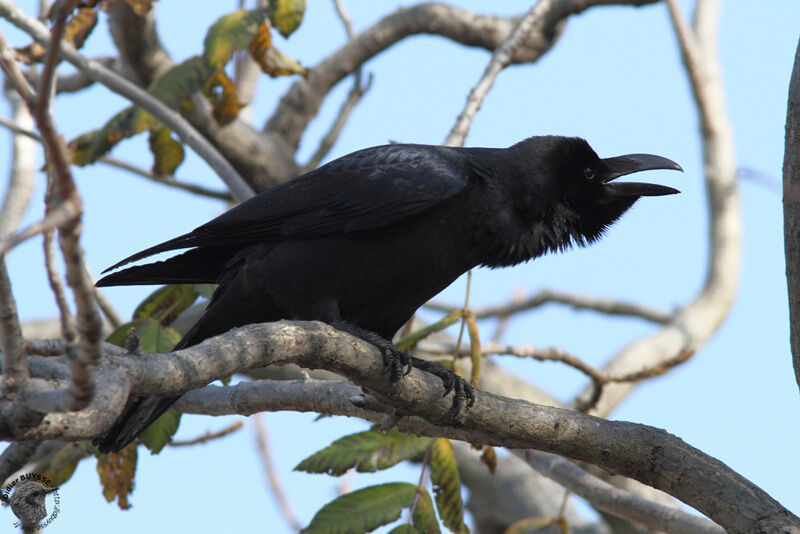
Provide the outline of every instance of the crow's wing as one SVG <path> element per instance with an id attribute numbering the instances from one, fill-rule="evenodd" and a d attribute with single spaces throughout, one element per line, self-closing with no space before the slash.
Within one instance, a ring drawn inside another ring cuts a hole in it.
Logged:
<path id="1" fill-rule="evenodd" d="M 452 196 L 467 186 L 469 175 L 468 162 L 458 149 L 437 146 L 396 144 L 375 147 L 358 151 L 333 161 L 313 171 L 259 194 L 191 232 L 142 251 L 123 260 L 105 271 L 160 252 L 183 248 L 211 246 L 227 246 L 295 238 L 302 238 L 380 228 L 427 209 Z"/>

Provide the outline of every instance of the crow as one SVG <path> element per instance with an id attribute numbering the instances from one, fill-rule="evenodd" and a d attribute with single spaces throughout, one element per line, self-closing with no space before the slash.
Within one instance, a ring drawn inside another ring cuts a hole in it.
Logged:
<path id="1" fill-rule="evenodd" d="M 447 393 L 454 390 L 453 413 L 475 401 L 471 386 L 446 367 L 412 357 L 396 349 L 389 340 L 416 310 L 466 271 L 478 266 L 506 267 L 575 245 L 585 246 L 596 241 L 639 197 L 674 194 L 680 191 L 663 185 L 612 181 L 621 176 L 650 169 L 683 169 L 676 163 L 659 155 L 637 154 L 601 159 L 584 139 L 554 136 L 531 137 L 507 148 L 460 148 L 411 144 L 392 144 L 364 149 L 342 157 L 255 196 L 195 230 L 132 255 L 103 272 L 164 251 L 190 249 L 165 261 L 127 268 L 100 279 L 97 286 L 191 283 L 219 283 L 202 316 L 173 350 L 185 348 L 241 325 L 282 319 L 319 320 L 374 344 L 381 350 L 392 381 L 400 379 L 412 365 L 440 376 Z M 101 452 L 120 450 L 142 432 L 178 398 L 134 399 L 108 433 L 96 441 Z"/>

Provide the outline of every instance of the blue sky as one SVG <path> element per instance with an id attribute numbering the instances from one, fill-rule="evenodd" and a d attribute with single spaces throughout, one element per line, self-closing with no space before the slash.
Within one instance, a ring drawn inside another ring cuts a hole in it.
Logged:
<path id="1" fill-rule="evenodd" d="M 653 173 L 649 178 L 681 189 L 682 195 L 641 200 L 596 246 L 540 259 L 513 269 L 475 272 L 472 301 L 477 305 L 504 302 L 519 287 L 531 293 L 542 287 L 631 300 L 668 310 L 685 303 L 703 284 L 708 232 L 696 115 L 664 4 L 637 9 L 620 7 L 597 8 L 571 19 L 557 47 L 534 65 L 515 66 L 502 73 L 475 121 L 466 144 L 474 146 L 507 146 L 531 135 L 556 134 L 584 136 L 602 157 L 635 152 L 658 153 L 680 162 L 686 173 Z M 757 173 L 763 180 L 742 179 L 743 265 L 741 287 L 731 315 L 716 336 L 687 364 L 637 389 L 611 417 L 661 427 L 728 464 L 796 513 L 800 513 L 800 494 L 797 490 L 800 400 L 789 353 L 780 186 L 787 87 L 797 41 L 800 4 L 793 0 L 773 0 L 759 10 L 746 2 L 723 2 L 720 49 L 727 101 L 735 131 L 737 166 Z M 141 455 L 132 510 L 123 513 L 102 498 L 92 459 L 81 464 L 73 480 L 61 490 L 62 512 L 53 531 L 81 532 L 90 527 L 113 524 L 119 532 L 138 532 L 145 528 L 231 531 L 238 529 L 286 532 L 264 482 L 250 426 L 233 436 L 204 446 Z M 331 158 L 388 141 L 441 143 L 490 57 L 487 51 L 463 48 L 439 38 L 420 36 L 404 41 L 366 64 L 375 81 L 332 151 Z M 96 273 L 131 253 L 194 228 L 220 212 L 221 202 L 197 199 L 100 165 L 74 171 L 86 205 L 84 245 Z M 511 322 L 507 342 L 560 346 L 596 365 L 654 327 L 635 319 L 612 320 L 551 305 Z M 338 417 L 312 423 L 312 415 L 266 414 L 275 458 L 290 499 L 304 523 L 333 496 L 337 480 L 290 472 L 299 461 L 341 435 L 366 428 L 363 423 Z M 15 249 L 7 258 L 22 319 L 53 317 L 56 311 L 45 280 L 39 239 Z M 159 2 L 161 37 L 175 60 L 199 53 L 206 28 L 219 16 L 219 2 L 197 3 L 188 13 L 183 2 Z M 330 1 L 309 2 L 305 23 L 288 41 L 277 38 L 277 46 L 306 65 L 314 65 L 345 38 Z M 100 86 L 83 93 L 57 99 L 56 118 L 67 139 L 97 127 L 126 103 Z M 568 400 L 585 384 L 582 376 L 565 366 L 509 359 L 499 360 L 560 399 Z M 347 80 L 335 90 L 302 141 L 300 160 L 309 158 L 351 84 Z M 256 124 L 264 121 L 292 80 L 261 81 L 255 109 Z M 354 1 L 348 3 L 356 29 L 362 29 L 401 3 Z M 179 436 L 186 439 L 225 426 L 236 418 L 185 417 Z M 206 165 L 191 155 L 177 173 L 178 177 L 218 188 L 221 184 Z M 127 317 L 149 288 L 111 288 L 106 293 Z M 356 476 L 356 486 L 394 480 L 416 481 L 417 471 L 399 466 L 384 474 Z M 149 166 L 145 137 L 122 143 L 113 155 Z M 112 48 L 104 24 L 92 34 L 85 51 L 92 56 L 107 53 Z M 528 9 L 528 2 L 493 3 L 493 11 L 511 15 Z M 441 300 L 462 301 L 464 279 L 445 290 Z M 25 221 L 42 217 L 41 182 Z M 15 46 L 29 42 L 4 21 L 0 27 Z M 0 161 L 8 161 L 9 134 L 0 130 Z M 457 2 L 475 11 L 485 11 L 485 1 Z"/>

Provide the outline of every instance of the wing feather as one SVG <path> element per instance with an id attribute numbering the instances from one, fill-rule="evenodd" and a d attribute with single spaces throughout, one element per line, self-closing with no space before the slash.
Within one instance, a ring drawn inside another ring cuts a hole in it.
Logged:
<path id="1" fill-rule="evenodd" d="M 106 270 L 161 252 L 183 248 L 240 245 L 257 242 L 279 241 L 288 238 L 305 238 L 380 228 L 425 210 L 461 191 L 468 183 L 470 172 L 467 160 L 459 149 L 439 146 L 394 144 L 364 149 L 335 160 L 311 172 L 262 193 L 190 232 L 130 256 Z"/>

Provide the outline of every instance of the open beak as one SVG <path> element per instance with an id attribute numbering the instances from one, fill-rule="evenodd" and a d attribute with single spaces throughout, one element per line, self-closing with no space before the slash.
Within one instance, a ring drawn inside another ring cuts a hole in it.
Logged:
<path id="1" fill-rule="evenodd" d="M 680 193 L 677 189 L 656 184 L 632 182 L 609 183 L 614 179 L 633 173 L 648 170 L 665 169 L 683 171 L 680 165 L 669 159 L 660 156 L 648 154 L 631 154 L 601 160 L 605 166 L 604 178 L 602 182 L 607 190 L 615 196 L 659 196 Z"/>

